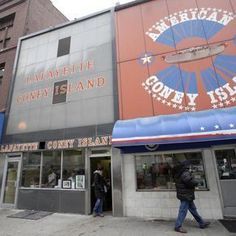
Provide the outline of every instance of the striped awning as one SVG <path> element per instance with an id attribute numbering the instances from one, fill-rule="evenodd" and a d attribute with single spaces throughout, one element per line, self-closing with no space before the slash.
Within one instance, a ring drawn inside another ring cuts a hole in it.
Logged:
<path id="1" fill-rule="evenodd" d="M 215 109 L 197 112 L 188 112 L 177 114 L 165 115 L 127 120 L 118 120 L 115 124 L 112 135 L 112 144 L 114 147 L 137 146 L 137 145 L 162 144 L 188 143 L 232 139 L 236 139 L 236 106 L 231 108 Z"/>

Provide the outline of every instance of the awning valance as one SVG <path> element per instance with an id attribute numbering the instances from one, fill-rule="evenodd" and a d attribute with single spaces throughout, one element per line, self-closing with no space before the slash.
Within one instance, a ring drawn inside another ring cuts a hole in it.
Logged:
<path id="1" fill-rule="evenodd" d="M 236 106 L 231 108 L 227 108 L 214 110 L 209 110 L 197 112 L 188 112 L 171 115 L 163 115 L 152 117 L 132 119 L 130 120 L 120 120 L 115 123 L 112 136 L 112 146 L 117 147 L 156 144 L 164 144 L 187 143 L 219 140 L 234 139 L 236 140 Z"/>
<path id="2" fill-rule="evenodd" d="M 0 142 L 1 144 L 2 133 L 3 129 L 4 117 L 4 113 L 0 113 Z"/>

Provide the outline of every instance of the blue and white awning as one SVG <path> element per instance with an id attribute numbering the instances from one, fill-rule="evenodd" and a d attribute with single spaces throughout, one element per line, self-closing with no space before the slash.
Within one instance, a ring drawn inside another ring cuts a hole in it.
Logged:
<path id="1" fill-rule="evenodd" d="M 171 115 L 162 115 L 154 117 L 141 118 L 128 120 L 120 120 L 115 123 L 112 136 L 112 143 L 113 147 L 132 146 L 154 144 L 164 144 L 187 143 L 219 140 L 234 139 L 236 140 L 236 107 L 203 111 L 197 112 L 188 112 Z"/>
<path id="2" fill-rule="evenodd" d="M 4 113 L 0 113 L 0 142 L 1 144 L 2 133 L 3 129 L 4 117 Z"/>

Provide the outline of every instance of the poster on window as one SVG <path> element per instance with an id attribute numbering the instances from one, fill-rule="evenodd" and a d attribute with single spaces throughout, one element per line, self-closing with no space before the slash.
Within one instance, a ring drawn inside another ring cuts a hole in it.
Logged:
<path id="1" fill-rule="evenodd" d="M 79 189 L 84 189 L 85 187 L 85 175 L 76 175 L 76 188 Z"/>
<path id="2" fill-rule="evenodd" d="M 69 180 L 63 180 L 63 184 L 62 184 L 64 189 L 70 189 L 71 187 L 71 181 Z"/>

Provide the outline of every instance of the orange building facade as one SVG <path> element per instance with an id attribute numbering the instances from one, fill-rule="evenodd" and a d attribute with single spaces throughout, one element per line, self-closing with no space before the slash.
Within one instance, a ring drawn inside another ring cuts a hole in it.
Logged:
<path id="1" fill-rule="evenodd" d="M 236 105 L 236 88 L 235 67 L 236 53 L 235 30 L 236 26 L 235 13 L 235 1 L 192 0 L 184 1 L 168 1 L 158 0 L 145 3 L 118 11 L 116 16 L 117 28 L 117 54 L 120 100 L 120 118 L 124 119 L 177 113 L 229 107 Z"/>
<path id="2" fill-rule="evenodd" d="M 230 191 L 236 188 L 236 86 L 236 0 L 181 0 L 154 0 L 152 1 L 141 1 L 117 7 L 115 11 L 117 54 L 117 62 L 119 97 L 119 118 L 114 127 L 112 137 L 112 146 L 121 149 L 121 155 L 123 159 L 123 195 L 124 215 L 131 216 L 139 216 L 176 218 L 178 203 L 176 199 L 175 187 L 172 177 L 172 169 L 175 164 L 184 160 L 190 160 L 192 173 L 199 182 L 196 195 L 196 201 L 200 211 L 204 218 L 219 218 L 236 215 L 236 191 Z"/>

